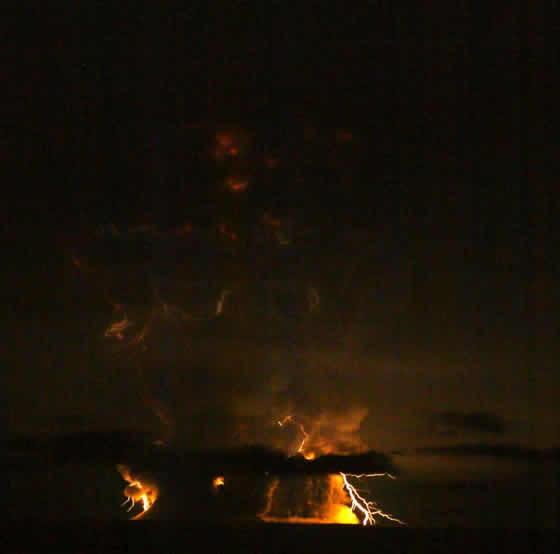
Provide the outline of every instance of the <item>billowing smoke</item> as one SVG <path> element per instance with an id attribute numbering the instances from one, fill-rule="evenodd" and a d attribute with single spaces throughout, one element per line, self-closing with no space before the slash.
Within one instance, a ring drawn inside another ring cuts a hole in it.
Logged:
<path id="1" fill-rule="evenodd" d="M 356 455 L 369 451 L 359 432 L 369 410 L 355 395 L 331 380 L 331 374 L 309 365 L 310 347 L 333 314 L 323 314 L 325 290 L 333 289 L 333 278 L 322 279 L 309 250 L 300 248 L 310 236 L 287 209 L 259 205 L 261 198 L 255 188 L 257 172 L 260 180 L 278 179 L 279 160 L 267 154 L 260 160 L 248 134 L 237 130 L 216 131 L 210 157 L 216 165 L 216 194 L 223 204 L 204 226 L 188 222 L 165 228 L 154 225 L 130 227 L 113 225 L 99 226 L 95 237 L 109 253 L 114 269 L 111 275 L 110 263 L 86 264 L 78 259 L 77 267 L 94 268 L 89 274 L 113 309 L 100 337 L 122 356 L 120 362 L 135 373 L 143 404 L 138 410 L 150 410 L 160 443 L 176 449 L 215 451 L 256 445 L 278 450 L 289 458 L 272 466 L 275 473 L 335 473 L 350 462 L 329 457 Z M 356 462 L 356 472 L 387 471 L 387 463 L 371 460 Z M 248 456 L 255 461 L 255 470 L 264 470 L 255 451 Z M 219 476 L 232 468 L 214 468 Z M 328 334 L 321 335 L 319 341 L 329 340 Z M 330 486 L 341 490 L 341 483 Z M 286 191 L 277 198 L 290 196 Z M 351 132 L 343 141 L 351 140 Z"/>
<path id="2" fill-rule="evenodd" d="M 135 368 L 145 403 L 167 430 L 163 433 L 180 441 L 196 439 L 200 446 L 231 446 L 260 443 L 276 447 L 280 444 L 271 429 L 277 419 L 294 412 L 308 427 L 318 452 L 357 451 L 363 449 L 356 434 L 366 411 L 351 405 L 333 406 L 329 400 L 322 402 L 322 385 L 302 379 L 305 363 L 301 351 L 302 324 L 320 311 L 321 297 L 317 284 L 295 279 L 270 279 L 265 276 L 241 280 L 222 277 L 194 280 L 181 270 L 165 271 L 158 267 L 135 276 L 147 282 L 142 299 L 123 295 L 122 271 L 114 271 L 114 283 L 104 268 L 104 298 L 113 298 L 112 309 L 102 336 L 112 355 L 117 351 Z M 147 242 L 161 249 L 175 249 L 183 231 L 162 236 L 157 228 L 133 229 L 126 233 L 113 225 L 100 230 L 112 240 L 135 241 L 142 232 Z M 96 282 L 98 273 L 91 278 Z"/>

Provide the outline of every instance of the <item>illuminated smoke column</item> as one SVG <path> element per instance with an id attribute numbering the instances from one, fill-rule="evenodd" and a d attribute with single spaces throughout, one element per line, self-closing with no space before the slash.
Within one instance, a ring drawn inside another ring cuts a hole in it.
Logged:
<path id="1" fill-rule="evenodd" d="M 258 516 L 265 522 L 324 524 L 356 524 L 371 525 L 376 523 L 376 516 L 404 526 L 404 522 L 386 513 L 373 500 L 368 500 L 361 495 L 357 487 L 350 482 L 350 478 L 357 480 L 384 477 L 395 479 L 390 473 L 350 474 L 341 473 L 325 476 L 315 476 L 307 477 L 302 493 L 294 496 L 293 491 L 300 488 L 297 483 L 289 483 L 284 491 L 279 478 L 275 478 L 270 482 L 266 497 L 266 506 Z M 301 455 L 308 460 L 316 459 L 316 453 L 307 447 L 310 437 L 301 423 L 297 423 L 293 416 L 289 415 L 276 423 L 281 427 L 290 424 L 295 425 L 301 435 L 296 455 Z M 295 507 L 285 508 L 295 500 Z"/>
<path id="2" fill-rule="evenodd" d="M 280 478 L 274 478 L 271 482 L 267 492 L 265 509 L 259 514 L 260 519 L 269 523 L 331 524 L 358 524 L 359 520 L 348 505 L 351 501 L 344 489 L 341 475 L 334 475 L 325 476 L 307 477 L 301 494 L 293 494 L 300 489 L 298 481 L 280 484 Z M 285 506 L 294 502 L 296 503 L 287 510 Z"/>
<path id="3" fill-rule="evenodd" d="M 162 436 L 153 443 L 158 446 L 169 445 L 175 431 L 175 421 L 171 414 L 167 401 L 172 391 L 166 371 L 156 373 L 156 383 L 150 372 L 146 356 L 154 346 L 165 352 L 175 347 L 173 341 L 177 342 L 177 331 L 181 334 L 185 334 L 191 322 L 207 321 L 221 316 L 231 291 L 227 289 L 222 290 L 208 307 L 207 313 L 194 313 L 162 296 L 155 280 L 153 286 L 153 301 L 151 309 L 144 315 L 144 321 L 139 324 L 137 317 L 131 320 L 121 304 L 115 306 L 115 320 L 108 325 L 102 337 L 115 342 L 119 350 L 131 359 L 136 367 L 145 405 L 155 415 L 162 425 Z M 139 519 L 153 506 L 159 495 L 158 487 L 149 478 L 137 476 L 129 466 L 120 465 L 116 468 L 128 484 L 124 491 L 125 500 L 122 505 L 130 512 L 137 510 L 138 505 L 143 509 L 130 519 Z M 213 484 L 215 489 L 224 485 L 223 476 Z M 196 291 L 196 283 L 189 292 L 194 295 Z"/>

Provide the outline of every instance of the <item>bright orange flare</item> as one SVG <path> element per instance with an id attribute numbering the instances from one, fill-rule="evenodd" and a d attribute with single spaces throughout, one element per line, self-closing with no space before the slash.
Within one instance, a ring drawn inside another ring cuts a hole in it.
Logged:
<path id="1" fill-rule="evenodd" d="M 212 484 L 213 488 L 216 489 L 219 487 L 223 487 L 225 485 L 225 481 L 223 476 L 218 476 L 214 478 Z"/>
<path id="2" fill-rule="evenodd" d="M 343 481 L 340 475 L 335 474 L 327 476 L 326 489 L 323 483 L 324 477 L 315 478 L 309 477 L 306 481 L 306 485 L 304 489 L 305 505 L 297 508 L 302 508 L 302 512 L 295 514 L 283 515 L 275 514 L 274 505 L 275 494 L 279 487 L 279 479 L 273 479 L 267 493 L 267 501 L 265 509 L 259 515 L 260 519 L 266 522 L 305 524 L 359 524 L 359 520 L 346 503 L 350 500 L 343 486 Z M 322 492 L 319 500 L 313 498 L 313 487 L 319 483 Z"/>
<path id="3" fill-rule="evenodd" d="M 144 479 L 140 480 L 132 476 L 129 468 L 126 465 L 118 464 L 117 469 L 123 478 L 128 484 L 123 493 L 126 498 L 121 506 L 131 503 L 127 511 L 130 512 L 136 504 L 141 502 L 142 510 L 130 519 L 136 520 L 141 518 L 154 504 L 158 497 L 158 489 L 156 485 Z"/>

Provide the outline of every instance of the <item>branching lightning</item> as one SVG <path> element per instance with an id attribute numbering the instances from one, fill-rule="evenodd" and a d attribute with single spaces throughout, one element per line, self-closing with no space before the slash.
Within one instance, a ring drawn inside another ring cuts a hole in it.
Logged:
<path id="1" fill-rule="evenodd" d="M 363 525 L 373 524 L 377 523 L 374 516 L 382 517 L 399 524 L 405 525 L 404 522 L 384 512 L 377 506 L 375 502 L 367 500 L 361 496 L 353 485 L 349 483 L 348 478 L 350 475 L 356 478 L 367 477 L 371 477 L 388 476 L 393 479 L 396 477 L 384 473 L 376 474 L 359 474 L 361 475 L 346 474 L 341 472 L 340 475 L 341 475 L 346 489 L 352 501 L 352 511 L 358 510 L 363 514 L 364 518 L 362 522 Z"/>
<path id="2" fill-rule="evenodd" d="M 279 485 L 279 480 L 275 479 L 270 485 L 267 495 L 267 504 L 260 516 L 264 521 L 281 521 L 297 523 L 360 523 L 356 515 L 361 516 L 361 522 L 363 526 L 376 524 L 376 517 L 384 518 L 398 524 L 405 525 L 404 522 L 385 512 L 373 501 L 363 497 L 349 480 L 349 478 L 357 479 L 383 477 L 387 477 L 391 479 L 397 478 L 389 473 L 376 473 L 352 474 L 340 472 L 339 475 L 329 475 L 329 490 L 327 500 L 321 511 L 324 516 L 309 518 L 296 517 L 280 518 L 270 516 L 274 495 Z M 316 456 L 314 451 L 304 449 L 310 437 L 301 423 L 297 423 L 291 414 L 276 422 L 281 428 L 288 423 L 296 425 L 299 429 L 303 437 L 297 451 L 308 460 L 313 460 Z M 345 510 L 346 506 L 340 504 L 344 499 L 348 500 L 348 496 L 351 502 L 351 508 L 348 514 Z M 309 479 L 305 490 L 309 492 L 311 487 L 311 482 Z M 333 498 L 336 492 L 337 501 Z"/>
<path id="3" fill-rule="evenodd" d="M 306 508 L 285 517 L 274 516 L 274 499 L 281 482 L 277 477 L 270 482 L 264 509 L 258 516 L 265 521 L 281 521 L 299 523 L 345 523 L 373 525 L 378 517 L 404 526 L 403 521 L 385 512 L 373 501 L 363 496 L 364 492 L 352 484 L 361 479 L 383 477 L 396 478 L 388 473 L 375 473 L 353 474 L 339 472 L 323 477 L 308 477 L 303 492 Z M 104 333 L 104 337 L 118 340 L 124 345 L 141 346 L 144 350 L 148 348 L 146 342 L 158 320 L 191 322 L 206 321 L 222 316 L 227 309 L 227 297 L 233 294 L 231 289 L 223 289 L 211 308 L 206 306 L 206 313 L 202 315 L 190 313 L 181 307 L 164 301 L 155 286 L 154 295 L 156 300 L 143 326 L 137 325 L 138 321 L 131 321 L 122 306 L 114 304 L 115 309 L 122 318 L 108 326 Z M 121 505 L 131 513 L 138 504 L 142 509 L 130 518 L 136 521 L 152 508 L 158 497 L 158 488 L 143 477 L 133 476 L 126 466 L 118 465 L 118 469 L 127 484 L 123 492 L 125 499 Z M 295 419 L 293 415 L 288 415 L 276 422 L 281 427 L 291 424 L 297 428 L 297 443 L 293 447 L 292 454 L 299 454 L 307 460 L 313 460 L 318 455 L 329 453 L 336 448 L 331 444 L 325 445 L 314 440 L 315 426 L 308 433 L 303 424 Z M 238 155 L 238 150 L 230 136 L 224 135 L 217 138 L 218 148 L 216 152 L 217 158 Z M 146 395 L 149 405 L 167 428 L 172 428 L 172 422 L 156 399 L 152 398 L 148 391 Z M 309 287 L 307 293 L 310 312 L 317 309 L 320 303 L 319 295 L 315 288 Z M 244 191 L 248 183 L 232 179 L 227 183 L 232 192 Z M 211 483 L 215 493 L 224 487 L 224 476 L 216 476 Z M 221 232 L 233 239 L 237 238 L 224 224 L 219 227 Z M 139 360 L 139 372 L 144 382 L 141 365 Z M 280 223 L 275 221 L 271 225 L 278 227 Z M 75 260 L 75 264 L 79 267 L 79 261 Z M 129 332 L 132 326 L 135 333 Z"/>
<path id="4" fill-rule="evenodd" d="M 141 502 L 143 510 L 131 518 L 131 520 L 136 520 L 141 518 L 154 504 L 158 497 L 158 488 L 153 484 L 143 479 L 142 481 L 132 476 L 128 467 L 124 465 L 119 464 L 117 468 L 124 480 L 128 483 L 123 492 L 125 499 L 121 506 L 123 507 L 130 503 L 127 512 L 131 512 L 137 502 Z"/>
<path id="5" fill-rule="evenodd" d="M 283 427 L 287 423 L 291 423 L 297 426 L 302 434 L 302 439 L 296 452 L 303 454 L 305 458 L 306 456 L 303 450 L 305 444 L 309 436 L 304 427 L 301 423 L 296 423 L 292 415 L 289 415 L 280 420 L 277 422 L 280 427 Z M 306 459 L 312 459 L 311 457 Z"/>

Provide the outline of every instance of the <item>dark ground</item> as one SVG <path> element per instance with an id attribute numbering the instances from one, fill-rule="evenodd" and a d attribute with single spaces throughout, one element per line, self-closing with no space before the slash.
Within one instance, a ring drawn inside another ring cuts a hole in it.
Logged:
<path id="1" fill-rule="evenodd" d="M 348 528 L 344 526 L 310 526 L 258 525 L 241 527 L 211 526 L 194 528 L 186 526 L 142 522 L 134 525 L 122 524 L 93 524 L 49 527 L 28 525 L 12 527 L 7 536 L 6 552 L 183 552 L 202 551 L 209 552 L 426 552 L 432 553 L 445 552 L 475 553 L 490 552 L 556 552 L 559 544 L 557 535 L 519 531 L 497 531 L 447 530 L 429 531 L 364 528 Z"/>

